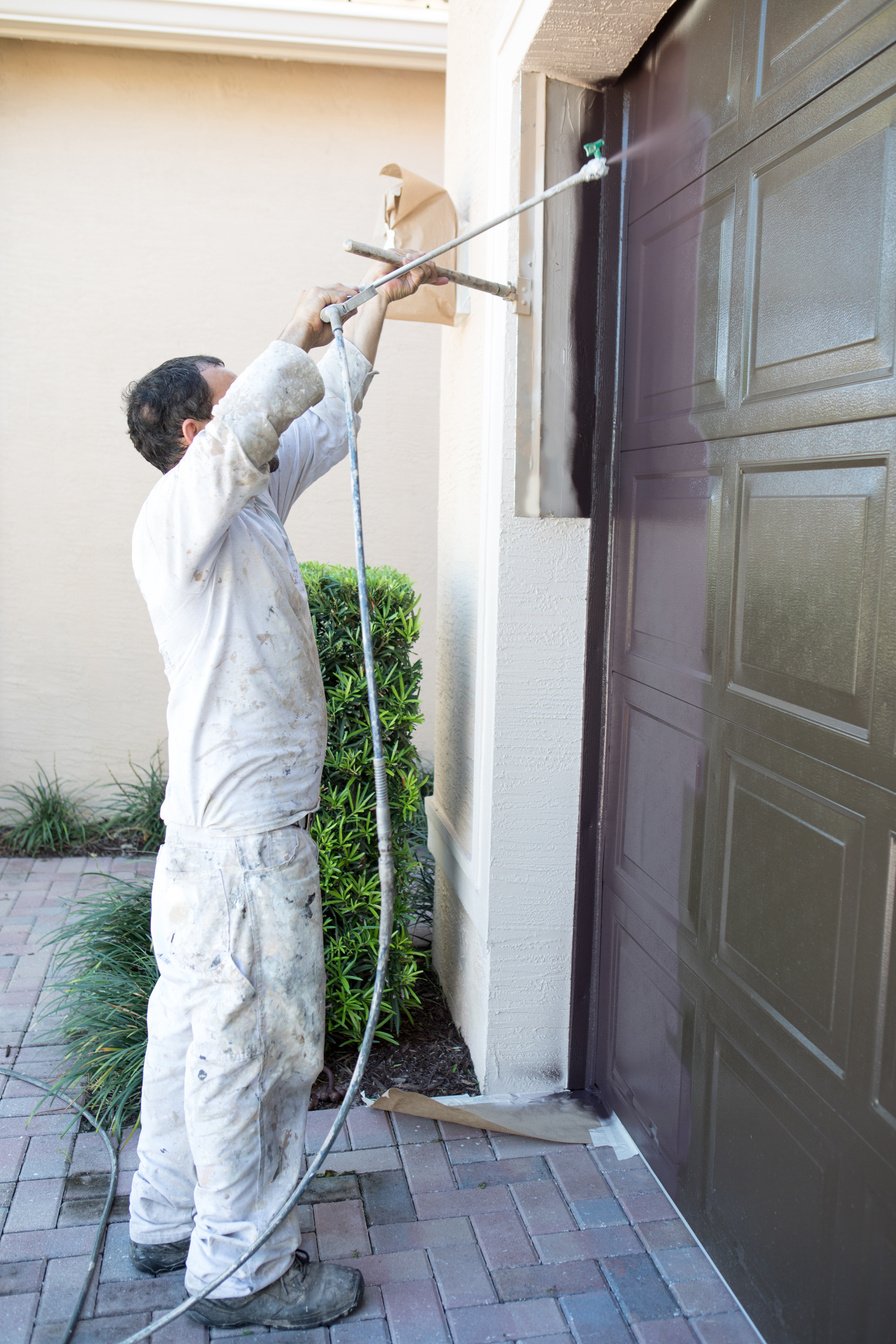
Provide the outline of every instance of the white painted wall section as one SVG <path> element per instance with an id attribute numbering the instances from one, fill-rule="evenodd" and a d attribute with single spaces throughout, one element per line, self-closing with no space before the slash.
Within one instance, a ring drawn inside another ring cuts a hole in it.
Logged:
<path id="1" fill-rule="evenodd" d="M 520 324 L 531 320 L 484 296 L 473 295 L 470 315 L 459 329 L 446 333 L 443 356 L 440 480 L 437 789 L 430 815 L 431 842 L 438 860 L 435 959 L 455 1015 L 468 1043 L 484 1092 L 537 1091 L 566 1084 L 582 729 L 589 524 L 586 520 L 519 517 L 516 512 L 517 399 L 526 364 L 520 361 Z M 621 71 L 651 31 L 665 4 L 628 5 L 618 42 L 620 7 L 594 1 L 551 6 L 546 0 L 452 0 L 448 58 L 446 183 L 464 215 L 478 224 L 521 197 L 514 87 L 519 70 L 539 70 L 585 81 Z M 517 277 L 517 226 L 509 224 L 473 242 L 466 268 L 491 277 Z M 605 42 L 608 54 L 595 57 L 591 34 Z"/>

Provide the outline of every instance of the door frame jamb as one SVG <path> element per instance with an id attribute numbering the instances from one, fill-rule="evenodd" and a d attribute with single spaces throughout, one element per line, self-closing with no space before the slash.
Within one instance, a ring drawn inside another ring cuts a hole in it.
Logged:
<path id="1" fill-rule="evenodd" d="M 606 780 L 612 569 L 615 501 L 618 470 L 622 353 L 624 333 L 624 214 L 627 197 L 627 175 L 624 157 L 602 183 L 600 227 L 595 385 L 596 408 L 592 468 L 592 504 L 586 624 L 586 653 L 578 841 L 573 929 L 568 1085 L 571 1090 L 600 1094 L 598 1034 L 600 1027 L 596 993 L 601 931 L 599 886 L 603 863 Z M 628 130 L 628 108 L 620 80 L 604 89 L 604 137 L 609 148 L 625 146 Z"/>

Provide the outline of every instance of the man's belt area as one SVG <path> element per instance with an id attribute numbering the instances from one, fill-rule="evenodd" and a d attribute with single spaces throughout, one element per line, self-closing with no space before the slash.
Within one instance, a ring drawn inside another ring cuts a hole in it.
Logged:
<path id="1" fill-rule="evenodd" d="M 309 830 L 314 814 L 308 812 L 305 816 L 293 823 L 290 824 L 298 829 Z"/>

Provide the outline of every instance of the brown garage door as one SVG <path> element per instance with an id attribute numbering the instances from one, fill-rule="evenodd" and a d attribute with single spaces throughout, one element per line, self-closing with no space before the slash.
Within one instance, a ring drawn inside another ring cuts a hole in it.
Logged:
<path id="1" fill-rule="evenodd" d="M 590 1079 L 616 1109 L 770 1341 L 889 1344 L 896 1340 L 896 965 L 892 917 L 896 879 L 896 420 L 896 107 L 895 6 L 857 0 L 701 0 L 677 10 L 623 87 L 630 148 L 623 218 L 624 330 L 609 692 L 609 759 Z"/>

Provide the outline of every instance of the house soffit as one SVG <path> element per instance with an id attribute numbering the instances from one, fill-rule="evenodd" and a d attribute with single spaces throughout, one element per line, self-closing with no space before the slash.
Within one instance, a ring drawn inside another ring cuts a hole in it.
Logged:
<path id="1" fill-rule="evenodd" d="M 672 0 L 552 0 L 528 48 L 522 69 L 581 84 L 596 85 L 617 78 L 627 67 L 671 6 Z"/>
<path id="2" fill-rule="evenodd" d="M 449 0 L 0 0 L 0 37 L 71 42 L 431 70 L 444 70 Z"/>

